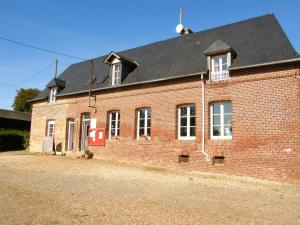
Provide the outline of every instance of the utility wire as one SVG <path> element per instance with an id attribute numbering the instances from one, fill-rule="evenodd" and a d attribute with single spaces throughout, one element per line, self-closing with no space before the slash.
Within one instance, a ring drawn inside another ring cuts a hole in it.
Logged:
<path id="1" fill-rule="evenodd" d="M 68 54 L 62 53 L 55 51 L 50 50 L 38 47 L 28 44 L 16 41 L 3 37 L 0 36 L 0 39 L 4 41 L 10 42 L 16 44 L 30 48 L 42 51 L 55 54 L 71 58 L 83 60 L 88 60 L 80 57 L 74 56 Z"/>
<path id="2" fill-rule="evenodd" d="M 11 84 L 7 85 L 0 85 L 0 87 L 11 87 L 24 83 L 33 78 L 39 75 L 43 72 L 47 70 L 48 69 L 53 66 L 54 63 L 52 61 L 52 63 L 48 65 L 48 66 L 36 73 L 23 80 L 16 83 Z"/>

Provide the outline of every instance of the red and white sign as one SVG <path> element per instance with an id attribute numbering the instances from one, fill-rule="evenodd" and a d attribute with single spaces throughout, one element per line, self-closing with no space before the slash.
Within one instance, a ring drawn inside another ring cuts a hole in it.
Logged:
<path id="1" fill-rule="evenodd" d="M 106 140 L 105 128 L 92 128 L 88 130 L 90 131 L 89 132 L 88 141 L 89 146 L 105 146 L 105 138 Z"/>

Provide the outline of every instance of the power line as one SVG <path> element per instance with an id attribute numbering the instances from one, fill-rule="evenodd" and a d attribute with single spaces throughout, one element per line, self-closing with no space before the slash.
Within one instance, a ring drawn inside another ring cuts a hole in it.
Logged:
<path id="1" fill-rule="evenodd" d="M 50 68 L 52 66 L 53 66 L 54 63 L 52 61 L 52 63 L 48 65 L 48 66 L 36 73 L 35 73 L 27 78 L 23 80 L 16 83 L 11 84 L 7 85 L 0 85 L 0 87 L 11 87 L 24 83 L 33 78 L 39 75 L 43 72 Z"/>
<path id="2" fill-rule="evenodd" d="M 83 60 L 88 60 L 80 57 L 74 56 L 68 54 L 62 53 L 55 51 L 42 48 L 38 47 L 28 44 L 16 41 L 3 37 L 0 36 L 0 38 L 1 40 L 9 42 L 23 46 L 34 49 L 46 52 L 59 55 L 71 58 Z"/>

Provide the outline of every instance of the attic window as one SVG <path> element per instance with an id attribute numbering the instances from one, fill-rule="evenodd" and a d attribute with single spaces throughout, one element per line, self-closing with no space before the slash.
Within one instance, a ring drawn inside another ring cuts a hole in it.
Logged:
<path id="1" fill-rule="evenodd" d="M 122 64 L 120 63 L 115 63 L 117 64 L 112 64 L 112 70 L 111 68 L 112 75 L 111 73 L 112 83 L 111 81 L 112 86 L 119 85 L 121 84 L 121 74 Z"/>
<path id="2" fill-rule="evenodd" d="M 229 65 L 228 54 L 223 54 L 225 55 L 212 56 L 211 59 L 211 80 L 216 81 L 220 80 L 224 80 L 229 79 L 229 74 L 228 67 Z"/>
<path id="3" fill-rule="evenodd" d="M 57 87 L 54 87 L 50 89 L 50 93 L 49 102 L 52 103 L 56 101 L 57 89 Z"/>

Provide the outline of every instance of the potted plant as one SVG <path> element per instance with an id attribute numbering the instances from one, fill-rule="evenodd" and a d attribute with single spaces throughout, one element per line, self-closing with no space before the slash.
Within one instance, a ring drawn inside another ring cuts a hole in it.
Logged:
<path id="1" fill-rule="evenodd" d="M 84 157 L 85 159 L 89 159 L 93 158 L 93 154 L 94 155 L 90 150 L 85 150 L 84 153 Z"/>

